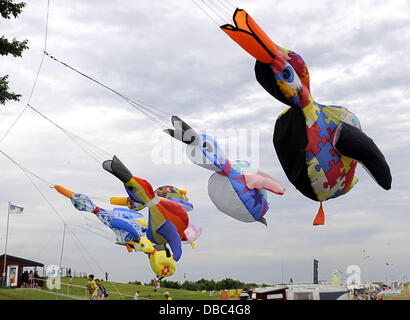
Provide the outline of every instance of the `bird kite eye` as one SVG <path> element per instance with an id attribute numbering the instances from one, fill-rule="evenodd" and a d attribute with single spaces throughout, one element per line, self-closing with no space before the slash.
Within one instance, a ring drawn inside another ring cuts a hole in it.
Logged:
<path id="1" fill-rule="evenodd" d="M 143 244 L 140 244 L 140 247 L 144 249 L 148 247 L 147 246 L 145 243 L 141 243 Z"/>
<path id="2" fill-rule="evenodd" d="M 128 186 L 127 189 L 132 192 L 136 191 L 135 190 L 135 188 L 131 186 Z"/>
<path id="3" fill-rule="evenodd" d="M 80 204 L 76 201 L 74 204 L 75 208 L 80 208 Z"/>
<path id="4" fill-rule="evenodd" d="M 292 83 L 294 79 L 294 75 L 293 71 L 290 66 L 286 66 L 282 73 L 283 74 L 283 78 L 288 82 Z"/>
<path id="5" fill-rule="evenodd" d="M 206 142 L 203 142 L 202 146 L 204 150 L 205 150 L 209 153 L 213 153 L 214 149 L 212 145 L 213 144 L 208 143 L 210 142 L 204 141 Z"/>

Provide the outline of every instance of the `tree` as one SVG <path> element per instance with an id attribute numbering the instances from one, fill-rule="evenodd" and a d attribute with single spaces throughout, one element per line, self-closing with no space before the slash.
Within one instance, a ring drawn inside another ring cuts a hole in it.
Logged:
<path id="1" fill-rule="evenodd" d="M 21 57 L 24 50 L 28 48 L 28 40 L 19 41 L 14 38 L 12 41 L 10 41 L 2 35 L 0 38 L 0 55 L 4 56 L 11 55 L 14 57 Z M 3 19 L 10 19 L 12 16 L 16 19 L 22 11 L 26 4 L 23 2 L 18 3 L 14 3 L 14 0 L 0 0 L 0 13 Z M 21 95 L 14 93 L 9 91 L 8 75 L 0 76 L 0 105 L 3 105 L 9 100 L 19 101 Z"/>

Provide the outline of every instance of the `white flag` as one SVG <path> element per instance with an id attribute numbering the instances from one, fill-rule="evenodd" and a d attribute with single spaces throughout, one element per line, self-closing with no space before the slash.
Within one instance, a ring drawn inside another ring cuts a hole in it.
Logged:
<path id="1" fill-rule="evenodd" d="M 10 204 L 9 205 L 9 213 L 21 214 L 23 213 L 23 209 L 25 208 L 17 206 Z"/>

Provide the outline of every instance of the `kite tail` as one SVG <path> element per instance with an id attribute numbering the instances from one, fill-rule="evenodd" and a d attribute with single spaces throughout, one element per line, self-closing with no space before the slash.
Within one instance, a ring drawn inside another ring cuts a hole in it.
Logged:
<path id="1" fill-rule="evenodd" d="M 317 214 L 315 219 L 313 223 L 314 226 L 323 225 L 325 224 L 325 217 L 323 208 L 322 203 L 323 202 L 320 202 L 320 206 Z"/>

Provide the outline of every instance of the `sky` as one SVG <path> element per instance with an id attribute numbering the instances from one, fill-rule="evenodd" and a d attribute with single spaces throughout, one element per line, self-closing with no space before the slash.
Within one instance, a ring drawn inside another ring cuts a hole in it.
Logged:
<path id="1" fill-rule="evenodd" d="M 229 22 L 228 17 L 219 18 L 198 0 L 209 16 L 191 1 L 95 1 L 50 1 L 46 49 L 50 54 L 128 96 L 140 100 L 169 114 L 178 115 L 198 131 L 219 131 L 221 146 L 231 146 L 226 153 L 230 160 L 251 160 L 262 170 L 281 182 L 286 188 L 285 196 L 269 195 L 270 209 L 266 215 L 267 225 L 239 222 L 218 211 L 208 197 L 207 182 L 212 172 L 191 163 L 183 156 L 185 147 L 162 132 L 162 128 L 111 92 L 46 57 L 43 62 L 33 95 L 30 97 L 45 45 L 47 0 L 29 1 L 18 19 L 1 20 L 1 33 L 10 38 L 29 39 L 29 47 L 21 58 L 1 57 L 1 74 L 10 74 L 10 88 L 23 95 L 20 102 L 10 102 L 0 108 L 0 138 L 4 135 L 28 103 L 59 125 L 104 151 L 107 156 L 117 155 L 134 175 L 148 180 L 153 186 L 171 185 L 188 190 L 188 196 L 194 207 L 189 220 L 204 229 L 194 249 L 184 245 L 182 259 L 176 263 L 176 273 L 169 279 L 174 281 L 233 278 L 246 282 L 269 283 L 286 282 L 292 277 L 295 282 L 312 282 L 314 258 L 319 260 L 319 278 L 330 280 L 335 269 L 345 272 L 349 265 L 359 265 L 363 281 L 401 280 L 410 274 L 410 218 L 409 214 L 410 136 L 409 86 L 410 6 L 408 1 L 361 0 L 357 1 L 300 0 L 284 1 L 229 1 L 232 5 L 246 10 L 275 42 L 300 54 L 309 66 L 312 96 L 319 103 L 345 106 L 360 119 L 363 131 L 375 141 L 391 167 L 393 182 L 391 191 L 382 190 L 359 164 L 356 172 L 359 182 L 349 194 L 324 203 L 326 225 L 318 227 L 311 226 L 320 205 L 300 194 L 286 178 L 273 147 L 272 138 L 275 121 L 286 106 L 273 98 L 257 83 L 254 73 L 254 60 L 218 28 L 218 24 Z M 7 253 L 51 265 L 60 263 L 64 221 L 67 225 L 62 266 L 102 277 L 104 272 L 109 272 L 111 280 L 149 282 L 154 276 L 144 253 L 130 253 L 116 244 L 114 234 L 90 214 L 76 211 L 68 200 L 57 193 L 42 180 L 30 176 L 36 187 L 18 167 L 0 154 L 0 251 L 4 251 L 8 202 L 24 207 L 24 215 L 11 215 Z M 97 205 L 110 209 L 109 196 L 125 196 L 122 183 L 101 168 L 101 162 L 91 157 L 52 124 L 28 108 L 0 144 L 0 148 L 22 166 L 45 180 L 94 197 Z M 173 152 L 173 161 L 166 161 L 169 150 Z M 244 132 L 249 139 L 237 139 Z M 232 11 L 230 4 L 223 2 Z"/>

